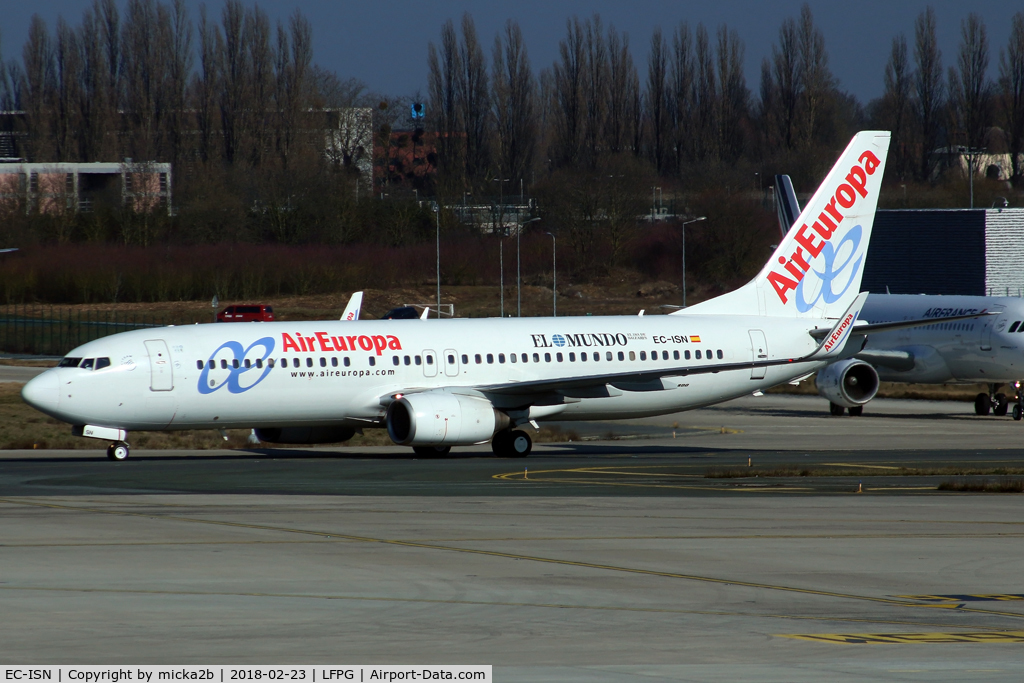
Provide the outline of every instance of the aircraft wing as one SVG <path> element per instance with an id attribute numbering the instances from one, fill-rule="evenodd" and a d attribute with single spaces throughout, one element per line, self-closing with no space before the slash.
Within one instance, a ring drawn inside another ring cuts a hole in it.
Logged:
<path id="1" fill-rule="evenodd" d="M 914 365 L 914 356 L 911 351 L 902 349 L 866 349 L 856 354 L 855 358 L 871 364 L 871 365 L 882 366 L 899 371 L 905 371 L 913 369 Z"/>
<path id="2" fill-rule="evenodd" d="M 340 319 L 342 321 L 353 321 L 359 319 L 363 297 L 363 291 L 359 291 L 354 293 L 353 293 Z"/>
<path id="3" fill-rule="evenodd" d="M 959 321 L 994 315 L 999 315 L 997 311 L 984 311 L 967 315 L 941 317 L 879 323 L 862 323 L 855 326 L 852 334 L 859 335 L 919 327 L 949 322 Z M 823 328 L 811 330 L 809 334 L 816 339 L 823 339 L 829 332 Z"/>

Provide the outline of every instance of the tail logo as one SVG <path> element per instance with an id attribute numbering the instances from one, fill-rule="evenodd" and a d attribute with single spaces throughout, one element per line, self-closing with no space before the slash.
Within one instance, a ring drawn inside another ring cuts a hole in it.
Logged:
<path id="1" fill-rule="evenodd" d="M 798 290 L 798 307 L 806 301 L 800 288 L 813 260 L 823 253 L 834 261 L 836 255 L 854 231 L 853 228 L 845 234 L 837 247 L 832 247 L 831 240 L 848 210 L 854 207 L 859 198 L 868 197 L 867 177 L 873 175 L 880 165 L 879 159 L 870 151 L 865 151 L 858 158 L 859 163 L 853 166 L 810 228 L 805 222 L 795 233 L 796 247 L 788 259 L 781 255 L 778 260 L 783 269 L 769 271 L 767 277 L 783 304 L 788 303 L 788 292 Z M 847 266 L 848 260 L 835 270 L 829 262 L 823 271 L 814 271 L 821 279 L 823 285 L 817 296 L 825 296 L 828 303 L 831 292 L 831 280 Z M 861 259 L 857 259 L 851 274 L 851 280 L 859 267 Z M 860 226 L 856 226 L 858 245 L 860 240 Z M 800 308 L 801 312 L 807 310 L 817 301 L 816 297 L 807 309 Z M 834 295 L 836 300 L 841 296 L 841 292 Z M 850 257 L 856 252 L 856 243 Z M 827 286 L 830 294 L 824 294 Z"/>
<path id="2" fill-rule="evenodd" d="M 796 289 L 795 296 L 795 304 L 799 312 L 808 312 L 822 298 L 827 305 L 839 301 L 853 283 L 855 275 L 860 269 L 864 257 L 863 253 L 858 254 L 863 232 L 862 226 L 858 224 L 847 231 L 834 248 L 830 242 L 824 243 L 822 254 L 824 264 L 823 271 L 813 270 L 819 281 L 819 287 L 809 302 L 805 294 L 805 287 L 808 283 L 809 278 L 802 279 Z M 832 283 L 849 269 L 845 284 L 840 291 L 835 291 Z M 841 254 L 845 257 L 838 267 L 835 266 L 836 257 Z M 849 251 L 843 248 L 846 244 L 850 245 Z"/>

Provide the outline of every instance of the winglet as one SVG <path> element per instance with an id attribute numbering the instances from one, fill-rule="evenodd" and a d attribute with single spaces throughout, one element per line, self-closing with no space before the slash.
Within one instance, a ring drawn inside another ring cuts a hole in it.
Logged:
<path id="1" fill-rule="evenodd" d="M 359 318 L 363 296 L 363 291 L 353 293 L 340 319 L 342 321 L 354 321 L 359 319 Z"/>
<path id="2" fill-rule="evenodd" d="M 422 313 L 421 312 L 420 319 L 422 320 L 426 320 L 429 316 L 430 308 L 429 306 L 425 306 Z"/>
<path id="3" fill-rule="evenodd" d="M 860 292 L 856 298 L 829 333 L 825 337 L 816 350 L 804 360 L 821 360 L 835 357 L 842 353 L 868 296 L 868 292 Z"/>

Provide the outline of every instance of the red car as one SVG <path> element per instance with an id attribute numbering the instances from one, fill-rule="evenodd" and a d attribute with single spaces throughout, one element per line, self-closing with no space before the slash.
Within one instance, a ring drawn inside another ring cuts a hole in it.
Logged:
<path id="1" fill-rule="evenodd" d="M 216 317 L 217 322 L 273 322 L 275 319 L 272 307 L 267 305 L 232 305 L 219 312 Z"/>

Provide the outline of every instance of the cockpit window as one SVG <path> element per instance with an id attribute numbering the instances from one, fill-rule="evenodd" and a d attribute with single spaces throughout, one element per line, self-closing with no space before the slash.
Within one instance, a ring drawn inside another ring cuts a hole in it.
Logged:
<path id="1" fill-rule="evenodd" d="M 1020 325 L 1021 321 L 1017 321 L 1013 322 L 1008 330 L 1008 333 L 1012 333 L 1015 332 Z"/>
<path id="2" fill-rule="evenodd" d="M 83 360 L 79 367 L 82 369 L 87 369 L 92 370 L 94 367 L 95 359 L 90 358 Z"/>
<path id="3" fill-rule="evenodd" d="M 103 357 L 101 358 L 97 358 L 95 368 L 97 370 L 105 368 L 110 366 L 112 361 L 107 357 Z"/>
<path id="4" fill-rule="evenodd" d="M 66 357 L 60 361 L 58 367 L 68 368 L 69 367 L 77 367 L 82 360 L 80 357 L 76 358 L 72 357 Z"/>

